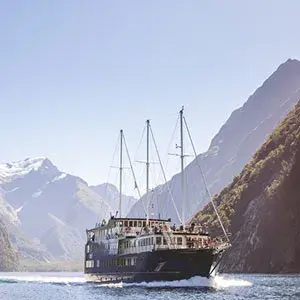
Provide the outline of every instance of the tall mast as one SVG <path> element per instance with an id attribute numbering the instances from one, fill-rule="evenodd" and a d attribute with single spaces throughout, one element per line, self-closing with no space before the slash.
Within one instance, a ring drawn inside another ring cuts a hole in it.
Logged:
<path id="1" fill-rule="evenodd" d="M 148 196 L 149 190 L 149 165 L 150 167 L 149 158 L 149 146 L 150 130 L 149 132 L 150 126 L 150 120 L 148 120 L 146 121 L 147 133 L 147 141 L 146 158 L 146 192 L 147 206 L 146 210 L 147 218 L 147 225 L 149 222 L 149 199 L 148 201 L 149 194 Z"/>
<path id="2" fill-rule="evenodd" d="M 123 131 L 121 128 L 120 133 L 120 165 L 119 170 L 120 174 L 119 191 L 119 218 L 123 217 L 122 216 L 122 181 L 123 163 Z"/>
<path id="3" fill-rule="evenodd" d="M 184 228 L 185 226 L 185 199 L 184 180 L 184 150 L 183 131 L 183 113 L 184 107 L 182 107 L 182 108 L 180 111 L 180 146 L 181 152 L 180 156 L 181 160 L 181 189 L 182 207 L 182 224 Z"/>

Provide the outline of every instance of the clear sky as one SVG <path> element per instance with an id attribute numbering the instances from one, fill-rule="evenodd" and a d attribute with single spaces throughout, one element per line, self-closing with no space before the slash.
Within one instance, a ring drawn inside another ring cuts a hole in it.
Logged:
<path id="1" fill-rule="evenodd" d="M 159 0 L 144 1 L 54 0 L 48 1 L 0 1 L 0 114 L 1 130 L 0 161 L 5 162 L 43 155 L 48 157 L 63 171 L 80 176 L 92 185 L 106 181 L 109 168 L 119 129 L 124 129 L 131 152 L 135 152 L 146 119 L 150 117 L 157 141 L 164 155 L 180 107 L 184 104 L 198 153 L 207 150 L 211 139 L 234 110 L 243 104 L 251 93 L 282 63 L 289 58 L 300 58 L 299 19 L 300 1 L 253 0 L 249 1 L 204 1 Z"/>

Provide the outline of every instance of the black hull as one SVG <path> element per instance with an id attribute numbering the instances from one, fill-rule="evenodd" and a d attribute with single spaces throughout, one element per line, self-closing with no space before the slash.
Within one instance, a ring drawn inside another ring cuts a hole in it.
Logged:
<path id="1" fill-rule="evenodd" d="M 85 268 L 85 272 L 87 281 L 100 282 L 104 283 L 111 282 L 120 282 L 133 283 L 157 281 L 170 281 L 188 279 L 195 276 L 199 276 L 208 278 L 217 263 L 219 255 L 218 254 L 214 254 L 213 249 L 181 249 L 183 250 L 174 249 L 170 250 L 160 250 L 149 252 L 145 252 L 137 254 L 97 256 L 97 253 L 93 254 L 95 262 L 100 259 L 103 262 L 107 261 L 107 263 L 102 264 L 102 266 L 97 267 L 97 262 L 94 268 Z M 121 259 L 129 259 L 133 257 L 136 257 L 136 264 L 128 266 L 124 265 L 110 265 L 109 261 Z"/>

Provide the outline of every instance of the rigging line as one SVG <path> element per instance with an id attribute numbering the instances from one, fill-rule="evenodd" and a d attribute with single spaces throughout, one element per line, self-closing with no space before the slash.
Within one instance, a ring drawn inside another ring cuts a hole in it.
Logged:
<path id="1" fill-rule="evenodd" d="M 109 167 L 109 171 L 108 173 L 106 186 L 105 191 L 105 195 L 107 198 L 108 194 L 108 187 L 111 174 L 112 164 L 113 166 L 116 154 L 120 140 L 120 135 L 119 133 L 116 145 L 113 152 L 112 161 Z M 115 182 L 114 183 L 115 185 Z"/>
<path id="2" fill-rule="evenodd" d="M 166 177 L 161 160 L 158 149 L 156 142 L 155 143 L 154 135 L 152 130 L 152 126 L 150 124 L 150 131 L 154 146 L 155 146 L 156 151 L 159 161 L 161 169 L 161 170 L 163 174 L 164 179 L 167 186 L 168 191 L 170 196 L 175 210 L 178 218 L 181 223 L 182 223 L 182 220 L 179 213 L 176 205 L 168 183 Z"/>
<path id="3" fill-rule="evenodd" d="M 167 169 L 169 160 L 169 150 L 171 146 L 172 141 L 173 142 L 175 135 L 176 134 L 179 121 L 180 116 L 179 115 L 177 112 L 177 119 L 172 133 L 171 138 L 168 145 L 167 149 L 167 153 L 164 161 L 165 163 L 164 162 L 165 169 Z M 159 172 L 158 179 L 159 181 L 159 176 L 162 174 L 160 173 Z"/>
<path id="4" fill-rule="evenodd" d="M 191 135 L 189 128 L 186 121 L 185 117 L 183 117 L 185 125 L 193 150 L 196 160 L 196 162 L 200 170 L 200 172 L 205 188 L 207 194 L 213 206 L 215 212 L 224 234 L 228 242 L 230 242 L 230 240 L 222 222 L 219 214 L 215 205 L 211 194 L 208 188 L 204 174 L 199 161 Z"/>
<path id="5" fill-rule="evenodd" d="M 129 153 L 126 141 L 124 134 L 123 137 L 125 148 L 127 155 L 129 161 L 130 167 L 134 181 L 134 184 L 137 189 L 138 193 L 138 196 L 140 200 L 141 198 L 141 194 L 140 189 L 137 183 L 136 176 L 134 171 L 133 166 Z M 144 212 L 146 212 L 146 209 L 143 201 L 141 201 L 143 206 Z M 143 133 L 142 136 L 143 138 Z M 144 130 L 145 132 L 145 129 Z M 140 143 L 139 144 L 140 146 Z"/>
<path id="6" fill-rule="evenodd" d="M 141 198 L 140 198 L 142 203 L 145 214 L 147 214 L 146 205 L 145 207 L 144 199 L 142 199 L 147 197 L 145 197 L 146 193 L 145 192 Z M 142 178 L 146 177 L 144 176 L 146 169 L 145 165 L 141 170 L 140 175 L 139 177 Z"/>
<path id="7" fill-rule="evenodd" d="M 147 123 L 145 123 L 140 139 L 138 144 L 134 158 L 134 162 L 135 161 L 137 160 L 137 156 L 143 140 L 147 126 Z M 145 204 L 143 200 L 140 202 L 142 202 L 143 208 L 145 213 L 147 214 Z M 144 176 L 143 175 L 145 171 L 146 170 L 142 169 L 142 175 L 138 177 L 140 178 Z M 139 195 L 140 200 L 142 198 L 140 194 Z M 144 198 L 144 195 L 143 196 Z"/>
<path id="8" fill-rule="evenodd" d="M 123 137 L 125 148 L 129 162 L 132 175 L 134 179 L 134 185 L 138 192 L 139 199 L 140 197 L 141 199 L 141 195 L 140 190 L 137 183 L 135 173 L 133 168 L 131 159 L 129 153 L 126 141 L 124 134 Z"/>
<path id="9" fill-rule="evenodd" d="M 108 177 L 107 181 L 107 183 L 110 177 L 112 166 L 114 163 L 115 158 L 116 154 L 120 139 L 120 135 L 119 133 L 116 145 L 113 152 L 112 161 L 109 167 Z"/>
<path id="10" fill-rule="evenodd" d="M 137 155 L 143 139 L 145 133 L 146 127 L 146 123 L 143 129 L 142 134 L 141 136 L 137 147 L 136 152 L 134 156 L 134 162 L 137 158 Z"/>

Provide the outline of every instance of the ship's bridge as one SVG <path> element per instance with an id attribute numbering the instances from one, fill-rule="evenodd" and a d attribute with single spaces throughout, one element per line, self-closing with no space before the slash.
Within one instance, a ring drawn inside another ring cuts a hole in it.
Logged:
<path id="1" fill-rule="evenodd" d="M 87 230 L 87 238 L 89 239 L 93 238 L 94 241 L 98 242 L 105 239 L 110 239 L 124 237 L 136 237 L 144 233 L 150 232 L 160 228 L 168 228 L 171 221 L 171 219 L 157 219 L 135 218 L 119 218 L 111 217 L 107 223 L 104 219 L 101 223 L 97 223 L 95 227 L 91 229 Z"/>

